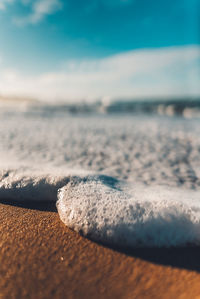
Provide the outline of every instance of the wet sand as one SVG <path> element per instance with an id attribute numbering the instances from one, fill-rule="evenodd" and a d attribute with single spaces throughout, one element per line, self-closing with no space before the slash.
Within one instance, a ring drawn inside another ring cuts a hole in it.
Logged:
<path id="1" fill-rule="evenodd" d="M 65 227 L 61 222 L 53 204 L 24 204 L 16 205 L 10 204 L 0 203 L 0 298 L 121 298 L 200 298 L 200 248 L 160 249 L 140 249 L 125 253 L 104 247 L 82 237 Z"/>

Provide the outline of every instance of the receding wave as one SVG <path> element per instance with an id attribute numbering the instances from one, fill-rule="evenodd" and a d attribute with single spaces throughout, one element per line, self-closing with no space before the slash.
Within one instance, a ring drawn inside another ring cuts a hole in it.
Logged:
<path id="1" fill-rule="evenodd" d="M 200 245 L 200 133 L 199 120 L 195 118 L 189 119 L 177 117 L 158 117 L 142 114 L 138 116 L 126 115 L 99 115 L 93 114 L 89 117 L 63 113 L 34 112 L 34 109 L 16 110 L 11 107 L 0 110 L 0 198 L 2 202 L 21 201 L 36 201 L 39 206 L 41 201 L 53 201 L 57 207 L 61 220 L 70 228 L 96 241 L 119 247 L 161 247 L 193 245 Z"/>
<path id="2" fill-rule="evenodd" d="M 8 170 L 2 172 L 0 188 L 0 198 L 3 199 L 7 198 L 16 201 L 31 200 L 42 201 L 46 200 L 57 201 L 57 207 L 60 218 L 70 228 L 93 240 L 113 246 L 124 247 L 159 247 L 180 246 L 189 244 L 200 245 L 200 191 L 182 190 L 174 188 L 161 187 L 150 187 L 138 184 L 128 184 L 111 177 L 103 175 L 90 175 L 76 174 L 64 176 L 53 176 L 49 174 L 28 174 L 28 171 L 18 171 Z"/>
<path id="3" fill-rule="evenodd" d="M 200 204 L 199 202 L 200 192 L 190 191 L 186 192 L 175 189 L 170 190 L 164 187 L 154 187 L 154 188 L 137 185 L 124 185 L 112 178 L 103 176 L 89 177 L 83 179 L 75 178 L 64 187 L 59 190 L 57 206 L 61 220 L 68 226 L 78 232 L 95 240 L 103 243 L 120 247 L 160 247 L 179 246 L 189 244 L 200 244 Z"/>

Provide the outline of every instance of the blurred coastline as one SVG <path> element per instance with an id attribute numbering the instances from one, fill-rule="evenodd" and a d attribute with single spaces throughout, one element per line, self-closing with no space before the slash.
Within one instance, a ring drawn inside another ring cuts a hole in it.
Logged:
<path id="1" fill-rule="evenodd" d="M 34 113 L 41 112 L 45 114 L 52 114 L 62 112 L 62 113 L 77 114 L 134 114 L 149 114 L 156 115 L 177 116 L 181 116 L 187 118 L 200 117 L 200 97 L 170 98 L 155 98 L 133 99 L 111 99 L 107 98 L 97 99 L 92 101 L 82 100 L 76 102 L 68 100 L 64 101 L 43 101 L 28 97 L 12 96 L 6 96 L 0 95 L 0 108 L 9 108 L 10 110 L 18 108 L 24 112 L 30 112 Z"/>

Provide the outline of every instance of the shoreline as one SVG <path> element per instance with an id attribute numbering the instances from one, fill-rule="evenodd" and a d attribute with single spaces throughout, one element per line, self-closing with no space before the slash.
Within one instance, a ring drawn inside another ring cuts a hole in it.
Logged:
<path id="1" fill-rule="evenodd" d="M 198 247 L 161 249 L 135 249 L 126 253 L 108 248 L 84 238 L 67 228 L 60 220 L 55 208 L 55 203 L 16 203 L 11 205 L 11 202 L 0 203 L 0 272 L 1 277 L 0 284 L 0 298 L 102 298 L 197 298 L 200 293 L 200 251 Z"/>

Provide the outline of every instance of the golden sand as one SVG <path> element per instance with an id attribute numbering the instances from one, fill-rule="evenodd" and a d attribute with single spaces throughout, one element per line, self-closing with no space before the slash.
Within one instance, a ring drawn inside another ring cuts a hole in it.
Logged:
<path id="1" fill-rule="evenodd" d="M 200 249 L 194 248 L 167 250 L 136 250 L 126 254 L 104 247 L 82 237 L 70 230 L 62 224 L 55 210 L 53 205 L 39 204 L 39 209 L 36 205 L 22 206 L 14 206 L 0 203 L 0 298 L 83 298 L 188 298 L 200 298 Z"/>

